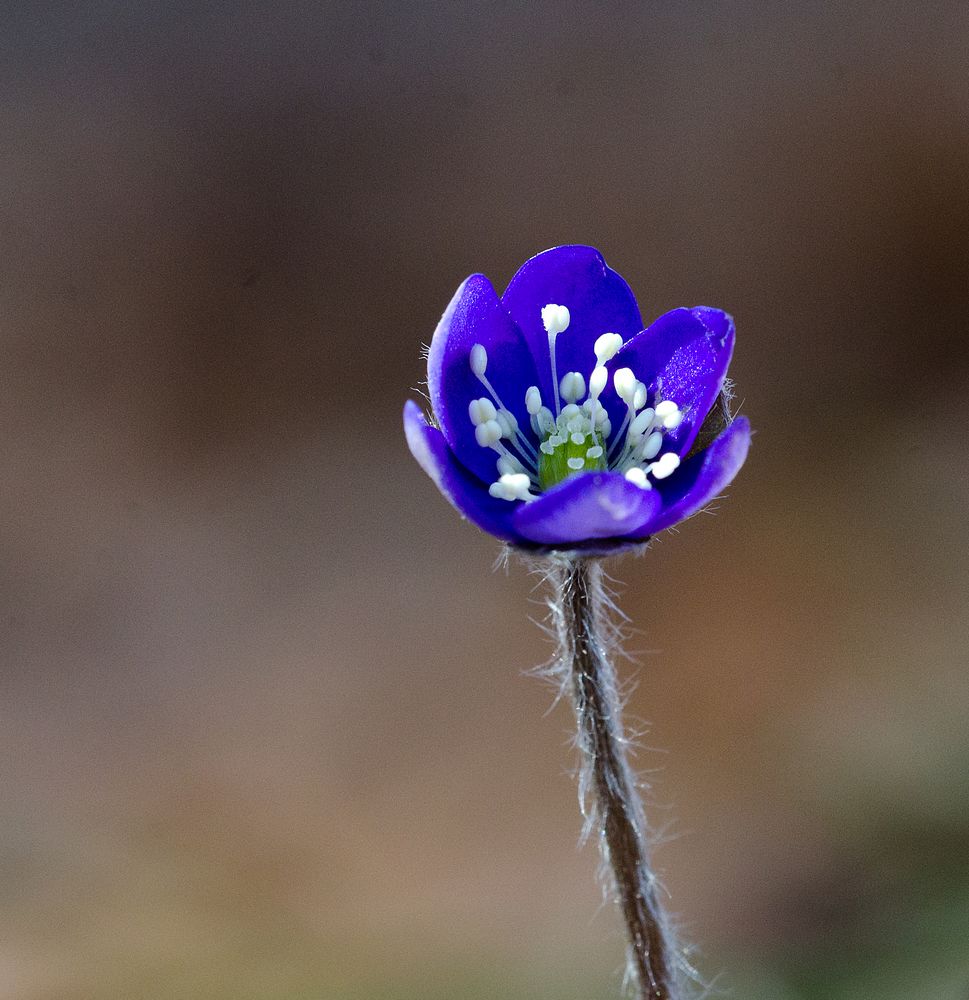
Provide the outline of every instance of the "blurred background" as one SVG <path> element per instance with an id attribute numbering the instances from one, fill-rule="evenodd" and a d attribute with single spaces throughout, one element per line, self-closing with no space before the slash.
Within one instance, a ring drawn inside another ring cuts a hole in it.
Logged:
<path id="1" fill-rule="evenodd" d="M 964 3 L 446 3 L 102 3 L 5 6 L 0 44 L 0 756 L 0 997 L 21 1000 L 605 1000 L 618 995 L 622 936 L 594 881 L 595 851 L 578 843 L 567 708 L 522 671 L 546 659 L 538 581 L 517 564 L 493 573 L 498 544 L 458 519 L 405 451 L 399 411 L 424 376 L 419 352 L 460 280 L 481 270 L 501 288 L 527 256 L 561 242 L 592 242 L 631 284 L 648 319 L 680 304 L 717 304 L 738 318 L 737 398 L 759 432 L 749 462 L 715 517 L 700 516 L 613 569 L 635 627 L 632 714 L 647 721 L 653 822 L 671 832 L 656 858 L 704 974 L 740 1000 L 969 998 L 969 581 L 967 435 L 969 416 L 969 11 Z"/>

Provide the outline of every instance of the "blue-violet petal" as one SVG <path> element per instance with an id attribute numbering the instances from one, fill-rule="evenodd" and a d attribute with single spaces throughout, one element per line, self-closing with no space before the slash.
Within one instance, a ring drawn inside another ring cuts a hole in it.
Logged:
<path id="1" fill-rule="evenodd" d="M 515 506 L 507 501 L 492 498 L 485 486 L 456 460 L 443 435 L 438 429 L 428 425 L 418 405 L 410 400 L 405 403 L 403 415 L 406 440 L 413 456 L 445 497 L 459 512 L 485 531 L 507 541 L 516 542 L 516 535 L 510 523 Z"/>

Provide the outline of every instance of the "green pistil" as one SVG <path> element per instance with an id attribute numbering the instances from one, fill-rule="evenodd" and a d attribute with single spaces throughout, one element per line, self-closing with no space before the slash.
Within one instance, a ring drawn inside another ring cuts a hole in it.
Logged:
<path id="1" fill-rule="evenodd" d="M 585 434 L 582 444 L 577 444 L 571 436 L 561 441 L 562 436 L 557 433 L 546 439 L 539 454 L 538 472 L 540 485 L 543 491 L 551 488 L 571 476 L 581 472 L 600 471 L 607 468 L 606 454 L 598 434 Z M 596 447 L 602 448 L 602 452 L 597 457 L 589 458 L 586 453 Z M 562 442 L 552 446 L 551 455 L 547 452 L 546 445 L 551 443 L 553 438 Z M 574 468 L 568 464 L 571 459 L 576 466 L 581 459 L 582 467 Z"/>

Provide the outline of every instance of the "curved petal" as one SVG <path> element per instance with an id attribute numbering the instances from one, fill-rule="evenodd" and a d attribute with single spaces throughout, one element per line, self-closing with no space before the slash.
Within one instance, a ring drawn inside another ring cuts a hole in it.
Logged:
<path id="1" fill-rule="evenodd" d="M 631 535 L 634 529 L 654 516 L 662 501 L 657 491 L 641 489 L 617 473 L 605 472 L 573 475 L 535 500 L 518 506 L 513 515 L 512 522 L 516 532 L 524 538 L 541 545 L 563 547 L 580 546 L 589 540 L 618 538 Z"/>
<path id="2" fill-rule="evenodd" d="M 511 526 L 511 517 L 517 504 L 491 497 L 486 488 L 456 460 L 443 435 L 438 429 L 428 425 L 418 405 L 409 399 L 403 410 L 404 430 L 408 445 L 414 457 L 449 502 L 462 514 L 483 530 L 507 541 L 516 541 L 516 536 Z"/>
<path id="3" fill-rule="evenodd" d="M 532 437 L 524 399 L 527 388 L 537 383 L 534 365 L 527 343 L 503 307 L 491 283 L 485 276 L 477 274 L 465 280 L 454 295 L 434 333 L 428 355 L 428 389 L 434 413 L 448 444 L 464 464 L 487 484 L 495 481 L 497 455 L 492 449 L 480 447 L 475 438 L 475 428 L 467 412 L 470 400 L 491 395 L 469 366 L 472 346 L 479 343 L 487 350 L 488 363 L 485 375 L 503 403 L 515 416 L 524 433 Z"/>
<path id="4" fill-rule="evenodd" d="M 593 247 L 574 245 L 550 249 L 528 260 L 516 273 L 502 297 L 503 304 L 524 335 L 534 357 L 543 401 L 551 407 L 552 383 L 548 339 L 541 317 L 541 308 L 552 303 L 566 306 L 570 313 L 569 327 L 558 336 L 556 344 L 556 366 L 559 379 L 568 371 L 579 371 L 587 378 L 596 364 L 593 346 L 599 335 L 608 332 L 619 333 L 626 341 L 642 330 L 642 321 L 635 297 L 623 278 L 607 266 L 601 254 Z"/>
<path id="5" fill-rule="evenodd" d="M 681 466 L 677 472 L 659 486 L 663 504 L 662 510 L 638 529 L 641 534 L 654 534 L 691 516 L 705 507 L 726 488 L 736 475 L 747 457 L 751 434 L 749 422 L 745 417 L 737 417 L 725 431 L 705 450 L 696 454 Z"/>
<path id="6" fill-rule="evenodd" d="M 727 313 L 708 307 L 696 307 L 692 309 L 679 308 L 665 314 L 623 346 L 610 365 L 611 369 L 628 367 L 647 385 L 652 403 L 656 393 L 677 403 L 685 415 L 678 429 L 666 433 L 666 440 L 682 457 L 687 454 L 708 412 L 713 405 L 722 386 L 734 346 L 734 322 Z"/>

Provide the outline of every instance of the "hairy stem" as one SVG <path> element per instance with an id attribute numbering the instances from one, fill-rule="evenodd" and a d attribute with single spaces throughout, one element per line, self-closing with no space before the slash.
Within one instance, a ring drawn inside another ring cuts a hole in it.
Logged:
<path id="1" fill-rule="evenodd" d="M 571 691 L 578 727 L 578 740 L 582 758 L 581 798 L 588 823 L 599 835 L 602 853 L 609 870 L 628 934 L 630 971 L 635 982 L 637 1000 L 682 1000 L 676 981 L 676 964 L 668 927 L 657 900 L 656 879 L 650 869 L 642 805 L 627 754 L 616 675 L 607 650 L 611 627 L 606 615 L 601 566 L 596 560 L 582 558 L 556 564 L 552 573 L 554 615 L 557 620 L 562 678 Z"/>

